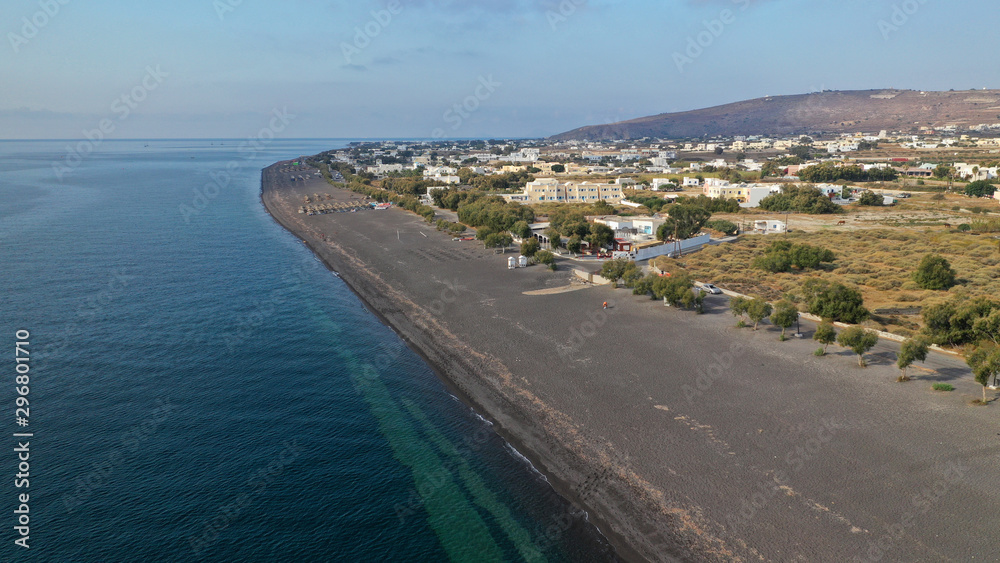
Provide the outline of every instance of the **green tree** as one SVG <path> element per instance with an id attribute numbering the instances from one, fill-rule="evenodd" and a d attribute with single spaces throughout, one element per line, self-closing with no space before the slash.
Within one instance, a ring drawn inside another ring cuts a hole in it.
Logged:
<path id="1" fill-rule="evenodd" d="M 626 265 L 622 276 L 622 280 L 626 287 L 630 288 L 634 288 L 635 286 L 644 276 L 642 269 L 633 261 L 629 261 Z"/>
<path id="2" fill-rule="evenodd" d="M 797 321 L 799 314 L 797 306 L 793 303 L 786 300 L 782 300 L 775 304 L 773 313 L 770 316 L 772 323 L 782 329 L 781 338 L 784 339 L 786 331 L 791 326 Z"/>
<path id="3" fill-rule="evenodd" d="M 566 171 L 566 167 L 562 164 L 556 164 L 551 167 L 552 172 L 555 173 L 563 173 Z"/>
<path id="4" fill-rule="evenodd" d="M 771 304 L 764 300 L 759 298 L 755 298 L 748 303 L 746 312 L 748 316 L 753 323 L 753 330 L 757 330 L 760 322 L 767 318 L 772 314 L 773 308 Z"/>
<path id="5" fill-rule="evenodd" d="M 764 210 L 775 212 L 794 212 L 810 214 L 832 214 L 843 213 L 841 207 L 833 202 L 817 188 L 810 186 L 787 185 L 782 188 L 782 192 L 769 195 L 760 202 L 759 207 Z"/>
<path id="6" fill-rule="evenodd" d="M 870 312 L 864 307 L 863 298 L 860 292 L 841 283 L 816 278 L 812 278 L 803 284 L 803 294 L 807 307 L 807 311 L 824 319 L 849 323 L 859 323 L 869 318 Z"/>
<path id="7" fill-rule="evenodd" d="M 916 361 L 924 362 L 929 352 L 929 345 L 927 341 L 922 339 L 915 339 L 911 338 L 903 342 L 897 358 L 897 366 L 901 371 L 899 381 L 909 381 L 910 379 L 907 374 L 907 369 Z"/>
<path id="8" fill-rule="evenodd" d="M 725 220 L 711 220 L 706 223 L 706 227 L 710 228 L 723 233 L 723 234 L 731 236 L 737 234 L 739 227 L 733 222 Z"/>
<path id="9" fill-rule="evenodd" d="M 544 250 L 538 250 L 534 256 L 534 260 L 538 263 L 548 266 L 552 271 L 556 270 L 556 260 L 555 256 L 552 252 Z"/>
<path id="10" fill-rule="evenodd" d="M 660 299 L 664 299 L 667 303 L 677 306 L 689 307 L 696 304 L 696 297 L 692 290 L 693 286 L 693 282 L 690 277 L 686 272 L 680 272 L 669 276 L 657 276 L 652 282 L 651 290 L 655 298 Z"/>
<path id="11" fill-rule="evenodd" d="M 747 311 L 748 306 L 750 302 L 747 298 L 740 296 L 735 296 L 730 299 L 730 308 L 732 313 L 738 320 L 738 326 L 743 326 L 744 324 L 743 318 Z"/>
<path id="12" fill-rule="evenodd" d="M 983 404 L 987 403 L 986 391 L 992 377 L 995 380 L 1000 372 L 1000 347 L 990 345 L 975 348 L 975 350 L 967 356 L 967 363 L 972 370 L 976 381 L 982 386 L 983 396 L 982 400 Z"/>
<path id="13" fill-rule="evenodd" d="M 840 345 L 851 349 L 854 353 L 858 355 L 859 366 L 864 367 L 867 365 L 864 360 L 864 354 L 873 348 L 878 342 L 878 338 L 877 334 L 862 327 L 856 325 L 843 330 L 838 336 L 837 341 Z"/>
<path id="14" fill-rule="evenodd" d="M 792 261 L 788 252 L 768 252 L 754 259 L 751 266 L 756 269 L 760 269 L 772 273 L 782 273 L 791 271 Z"/>
<path id="15" fill-rule="evenodd" d="M 521 255 L 528 257 L 533 257 L 540 249 L 540 244 L 537 238 L 531 237 L 524 240 L 521 245 Z"/>
<path id="16" fill-rule="evenodd" d="M 973 329 L 978 339 L 988 339 L 995 344 L 1000 345 L 1000 310 L 994 310 L 987 316 L 976 319 L 973 324 Z"/>
<path id="17" fill-rule="evenodd" d="M 574 234 L 574 235 L 570 237 L 566 245 L 568 251 L 574 254 L 579 254 L 582 249 L 582 238 L 578 235 Z"/>
<path id="18" fill-rule="evenodd" d="M 996 187 L 989 183 L 990 182 L 980 180 L 969 183 L 964 190 L 965 195 L 978 198 L 987 197 L 992 197 L 996 191 Z"/>
<path id="19" fill-rule="evenodd" d="M 625 275 L 627 266 L 631 261 L 624 258 L 620 258 L 607 261 L 602 265 L 601 272 L 601 276 L 612 283 L 615 288 L 617 288 L 619 280 Z"/>
<path id="20" fill-rule="evenodd" d="M 590 234 L 588 238 L 592 250 L 597 250 L 610 244 L 614 237 L 614 231 L 609 227 L 602 223 L 592 223 L 590 226 Z"/>
<path id="21" fill-rule="evenodd" d="M 823 354 L 825 355 L 829 345 L 837 341 L 837 333 L 832 323 L 828 322 L 823 322 L 818 326 L 813 338 L 813 339 L 823 345 Z"/>
<path id="22" fill-rule="evenodd" d="M 940 179 L 948 178 L 954 173 L 955 169 L 952 167 L 945 164 L 939 164 L 934 170 L 934 177 Z"/>
<path id="23" fill-rule="evenodd" d="M 804 160 L 810 160 L 812 156 L 811 151 L 811 147 L 806 145 L 799 145 L 794 147 L 790 150 L 790 154 L 796 157 L 800 158 Z"/>
<path id="24" fill-rule="evenodd" d="M 513 243 L 512 237 L 506 233 L 491 233 L 483 240 L 485 248 L 501 248 L 505 253 L 507 247 Z"/>
<path id="25" fill-rule="evenodd" d="M 771 176 L 777 176 L 780 171 L 778 164 L 773 161 L 768 161 L 762 165 L 761 176 L 762 179 Z"/>
<path id="26" fill-rule="evenodd" d="M 884 203 L 884 197 L 870 190 L 867 190 L 858 198 L 858 204 L 862 206 L 882 206 Z"/>
<path id="27" fill-rule="evenodd" d="M 947 260 L 941 256 L 932 254 L 928 254 L 922 259 L 913 275 L 913 279 L 921 288 L 929 290 L 948 290 L 956 284 L 956 274 Z"/>
<path id="28" fill-rule="evenodd" d="M 518 221 L 512 226 L 511 233 L 521 239 L 526 239 L 532 235 L 532 232 L 529 225 L 526 221 Z"/>
<path id="29" fill-rule="evenodd" d="M 657 238 L 661 241 L 665 241 L 676 236 L 678 240 L 685 240 L 699 233 L 711 217 L 711 212 L 702 207 L 694 205 L 679 204 L 670 207 L 668 214 L 669 218 L 657 229 Z"/>
<path id="30" fill-rule="evenodd" d="M 554 227 L 549 227 L 545 232 L 545 236 L 549 239 L 551 248 L 555 249 L 560 247 L 562 243 L 562 236 L 559 229 Z"/>

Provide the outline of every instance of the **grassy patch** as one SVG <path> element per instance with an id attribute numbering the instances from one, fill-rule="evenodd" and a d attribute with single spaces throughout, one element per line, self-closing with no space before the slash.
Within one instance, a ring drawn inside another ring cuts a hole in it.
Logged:
<path id="1" fill-rule="evenodd" d="M 736 243 L 711 247 L 685 257 L 686 266 L 694 279 L 714 283 L 735 291 L 773 301 L 788 295 L 798 295 L 805 280 L 813 276 L 858 286 L 868 309 L 924 307 L 946 300 L 953 296 L 976 297 L 993 297 L 1000 292 L 1000 251 L 997 240 L 987 236 L 973 236 L 958 232 L 873 229 L 852 232 L 794 233 L 781 237 L 795 243 L 817 244 L 834 251 L 838 259 L 830 266 L 812 271 L 771 274 L 751 268 L 753 261 L 775 240 L 775 236 L 752 235 L 744 236 Z M 949 261 L 963 283 L 948 291 L 924 291 L 911 281 L 911 276 L 921 256 L 931 252 L 942 255 Z M 919 330 L 921 321 L 919 315 L 880 318 L 871 328 L 889 329 L 894 332 Z"/>
<path id="2" fill-rule="evenodd" d="M 934 391 L 945 392 L 949 392 L 955 389 L 952 385 L 944 383 L 935 383 L 931 386 Z"/>

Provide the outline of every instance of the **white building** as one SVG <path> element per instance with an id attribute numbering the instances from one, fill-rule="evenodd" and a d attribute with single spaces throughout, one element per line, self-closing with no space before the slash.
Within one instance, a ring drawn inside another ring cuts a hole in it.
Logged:
<path id="1" fill-rule="evenodd" d="M 673 189 L 677 187 L 677 185 L 674 181 L 667 178 L 656 178 L 652 180 L 652 191 L 659 191 L 662 189 Z"/>
<path id="2" fill-rule="evenodd" d="M 787 232 L 787 226 L 784 221 L 776 220 L 758 220 L 754 222 L 754 231 L 758 234 L 779 234 Z"/>
<path id="3" fill-rule="evenodd" d="M 510 201 L 535 203 L 546 202 L 575 203 L 593 203 L 599 201 L 605 201 L 611 204 L 618 204 L 624 198 L 621 185 L 611 184 L 600 184 L 588 182 L 570 182 L 560 183 L 556 178 L 542 178 L 527 184 L 524 191 L 520 194 L 505 194 L 501 196 Z"/>

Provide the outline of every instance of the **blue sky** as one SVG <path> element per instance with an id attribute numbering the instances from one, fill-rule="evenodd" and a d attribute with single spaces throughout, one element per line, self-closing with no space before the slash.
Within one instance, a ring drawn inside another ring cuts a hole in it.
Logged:
<path id="1" fill-rule="evenodd" d="M 339 138 L 462 137 L 545 137 L 577 127 L 766 96 L 829 89 L 906 88 L 936 90 L 1000 87 L 1000 69 L 993 62 L 1000 19 L 994 3 L 983 0 L 688 0 L 666 1 L 586 0 L 442 0 L 344 1 L 184 0 L 132 3 L 91 0 L 6 0 L 0 26 L 5 42 L 0 47 L 0 138 L 77 138 L 105 123 L 114 125 L 109 138 L 230 138 L 251 136 L 268 125 L 276 109 L 294 116 L 278 136 Z"/>

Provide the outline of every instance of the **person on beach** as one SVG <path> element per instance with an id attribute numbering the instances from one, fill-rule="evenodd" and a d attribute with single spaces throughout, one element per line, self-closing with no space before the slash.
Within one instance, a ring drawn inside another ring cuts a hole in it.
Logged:
<path id="1" fill-rule="evenodd" d="M 603 304 L 603 309 L 605 309 L 606 310 L 608 306 L 608 303 L 605 301 Z"/>

